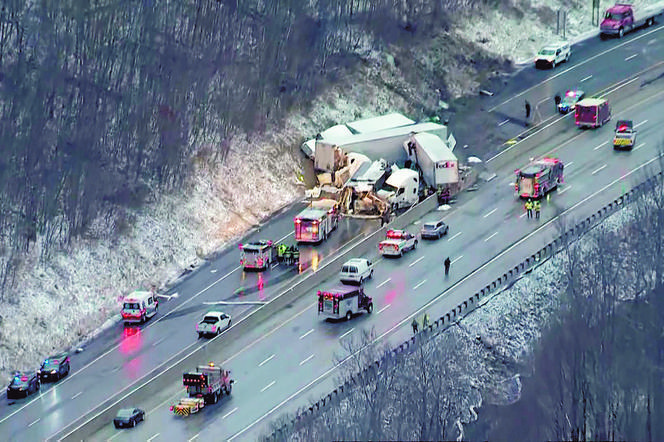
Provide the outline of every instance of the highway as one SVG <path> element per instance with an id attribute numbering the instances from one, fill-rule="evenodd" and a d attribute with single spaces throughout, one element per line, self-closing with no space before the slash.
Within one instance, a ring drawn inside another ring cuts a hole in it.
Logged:
<path id="1" fill-rule="evenodd" d="M 229 344 L 225 355 L 210 355 L 210 359 L 229 365 L 236 380 L 232 397 L 181 423 L 167 412 L 167 404 L 183 393 L 179 384 L 139 404 L 149 412 L 147 421 L 132 432 L 119 432 L 106 427 L 97 438 L 120 440 L 187 440 L 194 437 L 253 439 L 273 415 L 266 414 L 285 401 L 278 411 L 292 409 L 331 390 L 335 386 L 334 354 L 343 351 L 338 343 L 355 335 L 363 328 L 373 327 L 390 342 L 401 342 L 410 334 L 406 318 L 451 286 L 489 262 L 483 270 L 493 276 L 509 267 L 509 259 L 520 261 L 524 254 L 515 248 L 492 262 L 488 261 L 536 229 L 536 223 L 522 217 L 522 206 L 514 201 L 511 171 L 522 163 L 505 170 L 496 170 L 497 177 L 480 191 L 462 196 L 447 218 L 451 227 L 449 238 L 433 243 L 420 242 L 420 248 L 399 260 L 379 260 L 374 280 L 367 283 L 367 292 L 374 296 L 375 314 L 361 316 L 348 323 L 329 323 L 318 320 L 313 300 L 305 297 L 241 340 Z M 288 285 L 295 273 L 282 267 L 263 274 L 244 274 L 238 269 L 238 248 L 232 248 L 182 281 L 166 295 L 179 294 L 162 303 L 159 315 L 144 327 L 124 329 L 121 325 L 106 331 L 80 354 L 73 355 L 71 376 L 30 399 L 0 403 L 0 433 L 9 440 L 36 440 L 48 438 L 67 424 L 183 350 L 205 344 L 197 339 L 192 326 L 211 305 L 220 301 L 264 301 Z M 639 128 L 639 143 L 632 153 L 613 153 L 609 144 L 611 125 L 596 131 L 577 131 L 569 115 L 569 129 L 546 144 L 529 148 L 521 160 L 551 152 L 566 162 L 566 184 L 544 205 L 542 225 L 554 214 L 554 205 L 569 208 L 653 158 L 660 137 L 656 129 L 664 112 L 649 89 L 650 102 L 637 106 L 634 97 L 622 104 Z M 591 63 L 583 65 L 576 50 L 570 63 L 552 71 L 533 71 L 531 81 L 519 80 L 533 103 L 542 89 L 529 87 L 544 80 L 551 88 L 580 81 L 591 67 L 596 71 L 592 78 L 597 90 L 608 87 L 616 70 L 611 68 L 618 52 L 622 58 L 628 46 L 646 37 L 648 56 L 634 57 L 635 63 L 625 63 L 631 74 L 641 69 L 641 59 L 656 60 L 651 51 L 662 54 L 658 28 L 632 34 L 622 41 L 597 42 L 595 50 L 600 56 Z M 302 253 L 307 265 L 316 265 L 361 232 L 366 233 L 374 226 L 345 220 L 346 224 L 323 245 Z M 288 209 L 251 238 L 284 238 L 292 232 L 292 217 L 302 205 Z M 520 115 L 521 100 L 505 100 L 503 93 L 492 98 L 498 106 L 491 114 Z M 618 196 L 623 186 L 629 187 L 631 175 L 597 194 Z M 435 310 L 441 311 L 461 288 L 457 287 L 430 307 L 432 318 Z M 527 240 L 543 242 L 553 236 L 551 223 Z M 222 306 L 237 319 L 248 312 L 252 305 Z M 453 261 L 451 279 L 443 281 L 441 264 L 447 254 Z M 518 124 L 495 125 L 508 139 L 518 135 Z M 593 199 L 577 208 L 582 211 L 595 204 Z M 482 276 L 476 273 L 465 285 Z M 619 118 L 619 108 L 614 110 L 614 120 Z M 592 42 L 582 49 L 591 52 Z M 247 288 L 241 296 L 237 288 Z"/>
<path id="2" fill-rule="evenodd" d="M 478 269 L 495 277 L 521 261 L 524 257 L 556 236 L 555 215 L 558 209 L 571 219 L 585 217 L 619 195 L 641 176 L 645 164 L 653 165 L 661 135 L 657 128 L 664 123 L 664 88 L 660 87 L 655 95 L 651 91 L 625 101 L 625 113 L 632 117 L 638 126 L 640 138 L 634 152 L 614 152 L 609 142 L 612 125 L 593 131 L 572 129 L 552 141 L 556 148 L 538 147 L 531 153 L 535 155 L 554 154 L 567 163 L 565 184 L 543 203 L 542 220 L 525 219 L 522 204 L 514 200 L 511 172 L 498 173 L 493 187 L 487 186 L 475 193 L 475 197 L 461 203 L 445 217 L 451 227 L 448 237 L 439 241 L 421 242 L 417 250 L 399 259 L 378 259 L 374 279 L 366 282 L 366 291 L 375 298 L 373 315 L 364 314 L 348 322 L 333 323 L 321 320 L 316 314 L 315 295 L 300 299 L 289 311 L 275 316 L 276 328 L 267 327 L 257 335 L 233 346 L 223 363 L 234 371 L 236 382 L 232 396 L 194 416 L 184 419 L 171 415 L 167 405 L 182 396 L 183 389 L 179 384 L 165 390 L 157 397 L 145 398 L 150 419 L 132 431 L 119 432 L 108 426 L 97 436 L 101 439 L 124 440 L 256 440 L 275 415 L 273 409 L 293 411 L 328 393 L 338 385 L 335 361 L 344 355 L 344 341 L 360 335 L 362 330 L 374 329 L 376 334 L 392 345 L 402 342 L 411 336 L 410 319 L 414 315 L 420 317 L 425 308 L 433 318 L 451 308 L 488 282 L 474 270 Z M 444 279 L 441 262 L 448 254 L 453 261 L 450 279 Z M 407 229 L 417 231 L 420 221 Z M 421 222 L 431 219 L 436 213 L 430 213 Z M 619 109 L 614 118 L 623 115 Z"/>
<path id="3" fill-rule="evenodd" d="M 213 261 L 203 266 L 162 297 L 158 314 L 144 325 L 125 327 L 120 323 L 105 331 L 90 343 L 82 353 L 72 355 L 71 374 L 57 384 L 42 384 L 41 394 L 18 400 L 4 400 L 0 402 L 0 433 L 12 440 L 34 440 L 45 439 L 71 421 L 165 362 L 178 352 L 204 345 L 206 339 L 198 339 L 194 326 L 208 310 L 223 309 L 237 321 L 259 302 L 267 302 L 298 274 L 298 269 L 279 264 L 266 273 L 243 272 L 239 265 L 239 249 L 235 245 Z M 359 234 L 370 230 L 373 224 L 345 218 L 326 242 L 317 247 L 301 246 L 301 271 L 318 266 L 323 260 Z M 258 232 L 254 232 L 247 240 L 263 238 L 293 242 L 292 232 L 293 218 L 306 204 L 297 204 L 286 210 Z M 217 305 L 220 301 L 229 304 Z"/>

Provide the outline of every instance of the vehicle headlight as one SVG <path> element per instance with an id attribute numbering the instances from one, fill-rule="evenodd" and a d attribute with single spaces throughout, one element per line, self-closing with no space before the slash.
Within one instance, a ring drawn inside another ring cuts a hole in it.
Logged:
<path id="1" fill-rule="evenodd" d="M 54 374 L 58 371 L 54 369 L 52 371 L 51 369 L 51 374 Z"/>

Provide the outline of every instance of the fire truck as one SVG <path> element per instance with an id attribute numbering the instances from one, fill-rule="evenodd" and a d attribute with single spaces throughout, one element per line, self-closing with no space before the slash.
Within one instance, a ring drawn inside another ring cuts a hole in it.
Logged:
<path id="1" fill-rule="evenodd" d="M 522 169 L 515 170 L 516 177 L 515 190 L 517 194 L 520 198 L 540 198 L 544 196 L 563 182 L 563 171 L 564 165 L 559 159 L 553 158 L 542 158 L 544 159 L 534 161 Z"/>
<path id="2" fill-rule="evenodd" d="M 339 212 L 338 203 L 333 200 L 322 200 L 313 202 L 311 206 L 303 211 L 294 218 L 295 238 L 297 242 L 318 243 L 325 240 L 333 230 L 338 227 Z"/>
<path id="3" fill-rule="evenodd" d="M 251 269 L 266 270 L 270 267 L 271 264 L 277 260 L 276 253 L 276 249 L 272 242 L 267 240 L 261 240 L 244 244 L 240 244 L 241 256 L 240 263 L 245 270 Z"/>
<path id="4" fill-rule="evenodd" d="M 180 399 L 178 403 L 170 406 L 170 411 L 177 415 L 186 416 L 196 413 L 207 404 L 216 404 L 223 394 L 231 395 L 233 381 L 230 377 L 230 371 L 220 367 L 216 367 L 212 361 L 208 365 L 198 366 L 195 372 L 183 373 L 183 384 L 187 390 L 188 397 Z"/>
<path id="5" fill-rule="evenodd" d="M 362 286 L 355 286 L 340 284 L 330 289 L 317 292 L 318 302 L 318 315 L 333 319 L 338 319 L 345 318 L 349 320 L 356 314 L 364 310 L 369 314 L 373 312 L 373 305 L 372 298 L 365 294 Z"/>
<path id="6" fill-rule="evenodd" d="M 418 241 L 414 235 L 404 230 L 393 230 L 391 229 L 386 232 L 386 239 L 380 242 L 378 247 L 381 255 L 394 256 L 402 256 L 407 251 L 413 250 L 417 247 Z"/>

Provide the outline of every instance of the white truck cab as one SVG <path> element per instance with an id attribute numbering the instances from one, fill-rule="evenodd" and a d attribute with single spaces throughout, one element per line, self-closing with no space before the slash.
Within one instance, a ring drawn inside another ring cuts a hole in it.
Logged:
<path id="1" fill-rule="evenodd" d="M 391 174 L 385 182 L 382 189 L 377 192 L 377 195 L 388 203 L 393 210 L 413 206 L 419 202 L 419 175 L 417 171 L 403 168 L 405 169 L 398 169 Z"/>
<path id="2" fill-rule="evenodd" d="M 125 324 L 130 323 L 143 323 L 156 314 L 158 309 L 158 301 L 154 293 L 147 291 L 134 291 L 131 294 L 124 298 L 121 313 L 122 318 Z"/>

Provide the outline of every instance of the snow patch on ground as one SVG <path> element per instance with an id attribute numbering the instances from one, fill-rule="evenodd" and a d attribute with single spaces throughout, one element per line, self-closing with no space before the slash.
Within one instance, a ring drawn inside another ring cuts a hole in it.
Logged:
<path id="1" fill-rule="evenodd" d="M 373 52 L 368 55 L 367 82 L 344 81 L 320 95 L 306 112 L 291 116 L 284 126 L 268 128 L 266 136 L 257 139 L 239 133 L 230 141 L 231 149 L 224 161 L 202 151 L 193 159 L 196 172 L 187 187 L 169 193 L 137 210 L 116 211 L 95 221 L 86 236 L 75 240 L 48 262 L 40 262 L 38 247 L 25 257 L 17 271 L 18 284 L 15 289 L 3 294 L 0 304 L 0 376 L 8 375 L 10 370 L 34 368 L 50 352 L 71 346 L 94 335 L 99 328 L 117 315 L 122 297 L 135 289 L 153 286 L 163 290 L 187 268 L 200 264 L 207 255 L 224 247 L 270 214 L 304 194 L 296 178 L 301 169 L 297 148 L 302 141 L 336 123 L 408 109 L 405 97 L 413 88 L 396 76 L 393 56 Z M 530 60 L 540 46 L 552 39 L 555 27 L 555 11 L 562 6 L 568 7 L 567 37 L 579 36 L 594 29 L 590 22 L 589 2 L 577 0 L 513 1 L 515 11 L 530 8 L 522 17 L 511 9 L 500 12 L 486 12 L 465 22 L 463 26 L 453 32 L 499 56 L 506 56 L 517 61 Z M 447 74 L 455 96 L 476 85 L 459 65 Z M 516 354 L 518 345 L 532 342 L 537 332 L 524 325 L 512 334 L 519 344 L 505 350 Z M 116 239 L 104 233 L 120 227 L 125 234 Z M 527 308 L 506 301 L 509 307 L 530 314 Z M 217 142 L 211 142 L 209 147 L 208 152 L 219 151 Z M 398 93 L 383 84 L 403 86 Z M 535 296 L 533 291 L 522 289 L 522 296 Z M 533 299 L 534 306 L 546 304 Z M 605 9 L 608 3 L 603 1 L 600 8 Z"/>

